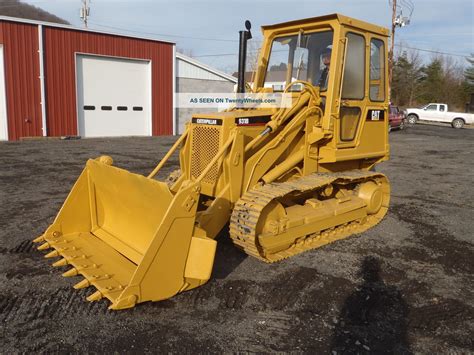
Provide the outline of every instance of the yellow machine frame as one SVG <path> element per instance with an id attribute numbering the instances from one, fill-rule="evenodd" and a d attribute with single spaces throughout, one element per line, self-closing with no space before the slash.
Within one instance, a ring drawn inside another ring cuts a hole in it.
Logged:
<path id="1" fill-rule="evenodd" d="M 44 243 L 37 249 L 54 248 L 46 257 L 62 257 L 53 266 L 72 266 L 63 276 L 80 275 L 84 278 L 75 288 L 93 286 L 98 290 L 87 299 L 93 301 L 106 297 L 112 302 L 111 309 L 129 308 L 140 302 L 162 300 L 205 283 L 211 276 L 218 233 L 229 223 L 230 236 L 235 244 L 248 254 L 268 262 L 276 261 L 368 229 L 382 219 L 388 208 L 390 188 L 387 179 L 381 174 L 368 171 L 376 164 L 387 159 L 389 155 L 388 136 L 387 29 L 336 14 L 263 27 L 264 41 L 253 86 L 257 93 L 272 92 L 263 86 L 273 40 L 278 37 L 329 29 L 333 31 L 332 55 L 327 93 L 321 93 L 316 85 L 306 81 L 288 82 L 285 92 L 290 92 L 293 98 L 292 107 L 275 109 L 262 108 L 246 109 L 233 108 L 223 112 L 195 115 L 183 134 L 149 176 L 144 177 L 113 166 L 110 156 L 89 161 L 53 223 L 36 241 Z M 348 32 L 361 36 L 365 39 L 365 82 L 364 97 L 359 100 L 341 99 L 345 60 L 347 54 Z M 156 180 L 155 176 L 173 153 L 179 149 L 181 172 L 167 184 Z M 374 38 L 383 44 L 384 56 L 378 64 L 385 69 L 376 81 L 370 75 L 371 42 Z M 379 101 L 370 100 L 370 89 L 373 85 L 385 93 Z M 345 129 L 353 132 L 353 139 L 341 140 L 341 134 Z M 264 122 L 261 126 L 239 125 L 242 118 L 250 122 Z M 297 84 L 303 88 L 299 91 L 290 91 Z"/>

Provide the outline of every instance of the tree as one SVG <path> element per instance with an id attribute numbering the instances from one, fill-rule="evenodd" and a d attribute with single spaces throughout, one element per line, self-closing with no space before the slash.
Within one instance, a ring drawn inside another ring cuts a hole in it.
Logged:
<path id="1" fill-rule="evenodd" d="M 465 69 L 464 73 L 465 79 L 468 85 L 472 86 L 474 89 L 474 54 L 471 54 L 470 58 L 467 58 L 468 64 L 469 62 L 469 67 Z"/>
<path id="2" fill-rule="evenodd" d="M 282 62 L 278 65 L 273 65 L 270 67 L 270 71 L 285 71 L 286 73 L 287 68 L 287 64 Z"/>
<path id="3" fill-rule="evenodd" d="M 467 96 L 463 89 L 464 75 L 464 71 L 465 69 L 461 63 L 452 57 L 446 56 L 441 58 L 443 66 L 443 86 L 441 91 L 441 95 L 444 101 L 449 104 L 452 110 L 464 111 L 467 100 Z"/>
<path id="4" fill-rule="evenodd" d="M 253 39 L 247 42 L 247 47 L 246 70 L 251 72 L 255 72 L 258 68 L 258 57 L 260 52 L 261 42 L 260 42 Z"/>
<path id="5" fill-rule="evenodd" d="M 412 106 L 424 105 L 431 102 L 438 102 L 447 103 L 452 110 L 464 111 L 470 96 L 474 91 L 474 56 L 468 60 L 470 66 L 467 68 L 461 63 L 452 57 L 446 56 L 438 56 L 434 57 L 422 67 L 420 57 L 418 52 L 412 52 L 402 51 L 395 60 L 394 65 L 393 77 L 391 91 L 391 99 L 393 103 L 403 107 L 407 106 L 414 107 Z"/>
<path id="6" fill-rule="evenodd" d="M 462 91 L 464 95 L 465 99 L 464 103 L 469 103 L 467 108 L 470 112 L 474 112 L 474 101 L 473 103 L 474 97 L 474 54 L 471 54 L 470 58 L 466 58 L 469 65 L 464 71 L 464 76 L 462 84 Z"/>
<path id="7" fill-rule="evenodd" d="M 439 57 L 435 57 L 429 64 L 421 68 L 421 93 L 420 98 L 425 102 L 444 102 L 446 101 L 443 95 L 444 76 L 443 69 L 442 61 Z"/>
<path id="8" fill-rule="evenodd" d="M 418 52 L 409 52 L 404 51 L 401 55 L 396 58 L 394 62 L 392 83 L 391 90 L 391 101 L 400 106 L 413 106 L 414 102 L 418 101 L 418 97 L 419 93 L 421 76 L 420 63 L 420 58 Z"/>

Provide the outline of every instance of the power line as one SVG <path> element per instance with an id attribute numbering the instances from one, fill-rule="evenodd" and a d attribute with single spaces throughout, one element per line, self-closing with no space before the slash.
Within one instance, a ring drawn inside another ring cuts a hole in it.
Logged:
<path id="1" fill-rule="evenodd" d="M 406 8 L 407 8 L 410 13 L 408 17 L 411 18 L 412 15 L 414 11 L 415 6 L 412 0 L 401 0 L 402 5 Z"/>
<path id="2" fill-rule="evenodd" d="M 199 40 L 208 41 L 234 42 L 238 42 L 238 40 L 227 39 L 217 38 L 195 37 L 178 35 L 165 34 L 161 33 L 141 31 L 131 30 L 120 27 L 113 26 L 100 24 L 95 22 L 89 21 L 89 23 L 98 26 L 111 29 L 118 30 L 140 34 L 159 36 L 166 37 L 174 37 L 178 38 Z M 456 53 L 439 51 L 427 49 L 408 46 L 400 44 L 393 44 L 397 47 L 399 47 L 416 50 L 424 52 L 447 55 L 459 57 L 469 58 L 469 55 L 464 55 Z M 235 56 L 239 54 L 235 53 L 215 53 L 213 54 L 194 55 L 195 58 L 202 57 L 214 57 L 231 56 Z M 250 53 L 254 53 L 259 51 L 249 51 Z"/>
<path id="3" fill-rule="evenodd" d="M 470 58 L 470 56 L 466 55 L 459 54 L 439 51 L 420 48 L 419 48 L 408 46 L 401 44 L 396 44 L 393 46 L 397 47 L 410 49 L 419 51 L 424 52 L 447 55 L 452 56 L 462 57 L 466 58 Z M 203 57 L 211 57 L 232 56 L 236 56 L 239 54 L 235 53 L 222 53 L 220 54 L 212 54 L 196 55 L 192 56 L 196 58 Z M 254 53 L 259 51 L 249 51 L 250 53 Z"/>
<path id="4" fill-rule="evenodd" d="M 197 55 L 193 55 L 194 58 L 203 57 L 213 57 L 230 56 L 236 56 L 239 54 L 237 53 L 223 53 L 221 54 L 213 54 Z M 256 53 L 256 51 L 248 51 L 248 53 Z"/>
<path id="5" fill-rule="evenodd" d="M 87 11 L 85 18 L 83 20 L 86 27 L 88 23 L 101 27 L 117 30 L 134 33 L 166 37 L 171 37 L 207 41 L 232 42 L 238 42 L 238 40 L 217 38 L 197 37 L 178 35 L 167 34 L 161 33 L 140 31 L 132 30 L 121 27 L 106 25 L 90 21 L 86 18 L 90 15 L 88 4 L 89 0 L 82 0 L 83 4 L 83 11 Z M 394 44 L 394 46 L 404 48 L 425 52 L 466 58 L 470 58 L 470 55 L 456 54 L 457 53 L 439 51 L 414 47 L 398 44 Z M 27 4 L 33 4 L 46 3 L 46 1 L 28 1 L 27 3 L 9 4 L 0 4 L 0 8 L 17 7 Z M 407 8 L 410 12 L 410 18 L 413 12 L 414 8 L 413 0 L 399 0 L 403 6 Z M 193 57 L 213 57 L 232 56 L 236 56 L 238 53 L 224 53 L 220 54 L 212 54 L 196 55 Z M 389 4 L 393 4 L 393 0 L 389 0 Z M 259 51 L 249 51 L 254 53 Z"/>
<path id="6" fill-rule="evenodd" d="M 122 31 L 140 34 L 152 35 L 154 36 L 171 37 L 187 39 L 209 41 L 232 42 L 238 42 L 238 40 L 227 39 L 211 38 L 197 37 L 177 35 L 149 32 L 132 30 L 120 27 L 100 24 L 92 21 L 87 20 L 90 14 L 89 0 L 82 0 L 82 6 L 80 14 L 81 19 L 87 29 L 89 23 L 100 27 Z M 0 8 L 16 7 L 20 7 L 24 5 L 34 3 L 30 1 L 29 3 L 13 4 L 0 4 Z M 45 1 L 33 2 L 36 3 L 45 3 Z"/>
<path id="7" fill-rule="evenodd" d="M 166 34 L 160 33 L 150 32 L 131 30 L 119 27 L 105 25 L 89 21 L 90 24 L 94 24 L 96 26 L 112 29 L 117 30 L 129 32 L 141 34 L 151 35 L 165 37 L 171 37 L 187 39 L 199 40 L 208 41 L 235 42 L 238 42 L 238 40 L 224 39 L 212 38 L 196 37 L 177 35 Z"/>
<path id="8" fill-rule="evenodd" d="M 459 57 L 470 58 L 470 56 L 466 55 L 459 54 L 447 52 L 433 50 L 417 48 L 416 47 L 412 47 L 401 44 L 395 44 L 396 47 L 404 48 L 426 52 L 446 55 Z"/>

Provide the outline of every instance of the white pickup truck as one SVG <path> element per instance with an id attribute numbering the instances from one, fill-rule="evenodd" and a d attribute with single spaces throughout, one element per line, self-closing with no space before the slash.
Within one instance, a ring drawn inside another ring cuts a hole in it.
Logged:
<path id="1" fill-rule="evenodd" d="M 462 128 L 466 124 L 474 124 L 474 115 L 469 113 L 449 112 L 447 104 L 439 103 L 431 103 L 421 108 L 410 108 L 406 109 L 407 113 L 407 121 L 411 124 L 415 124 L 418 120 L 423 121 L 430 121 L 446 123 L 450 123 L 453 128 Z"/>

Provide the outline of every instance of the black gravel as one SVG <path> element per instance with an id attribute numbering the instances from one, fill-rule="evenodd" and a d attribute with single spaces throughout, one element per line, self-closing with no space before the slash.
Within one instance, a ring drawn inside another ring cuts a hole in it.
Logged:
<path id="1" fill-rule="evenodd" d="M 383 222 L 368 232 L 272 265 L 265 264 L 246 256 L 232 246 L 226 233 L 220 236 L 212 280 L 204 286 L 162 302 L 141 304 L 133 309 L 120 312 L 107 310 L 107 300 L 89 304 L 84 298 L 93 291 L 72 289 L 75 279 L 60 277 L 63 271 L 50 267 L 30 241 L 50 224 L 88 158 L 106 154 L 113 156 L 116 165 L 141 174 L 148 173 L 174 141 L 174 137 L 29 141 L 0 144 L 0 289 L 1 353 L 34 352 L 272 352 L 341 353 L 474 353 L 473 241 L 474 181 L 474 130 L 424 125 L 390 133 L 392 159 L 376 168 L 388 176 L 393 187 L 390 212 Z M 174 157 L 162 176 L 178 167 Z"/>

